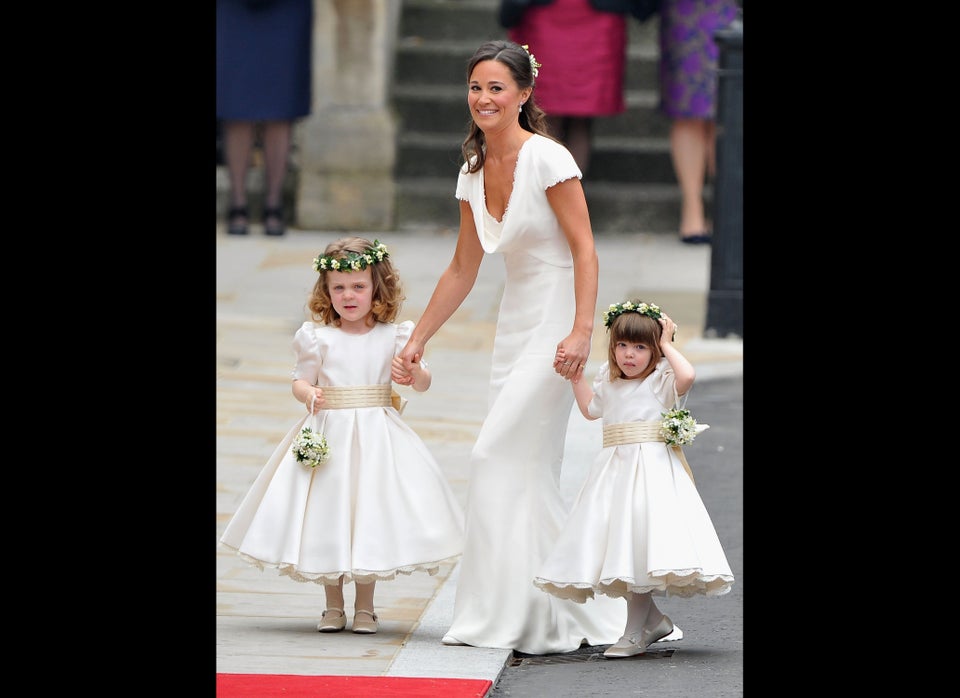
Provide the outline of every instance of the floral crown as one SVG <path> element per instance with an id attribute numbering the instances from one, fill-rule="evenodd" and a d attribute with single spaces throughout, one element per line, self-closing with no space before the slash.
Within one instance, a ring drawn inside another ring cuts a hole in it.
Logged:
<path id="1" fill-rule="evenodd" d="M 326 256 L 320 256 L 313 259 L 313 269 L 318 272 L 325 271 L 336 271 L 345 272 L 360 271 L 387 258 L 389 254 L 386 246 L 375 239 L 372 247 L 366 247 L 363 253 L 347 252 L 342 257 Z"/>
<path id="2" fill-rule="evenodd" d="M 531 69 L 532 74 L 534 78 L 538 77 L 538 71 L 539 67 L 543 67 L 541 63 L 537 62 L 534 55 L 529 51 L 529 45 L 522 45 L 522 47 L 528 55 L 530 63 Z"/>
<path id="3" fill-rule="evenodd" d="M 606 327 L 609 328 L 616 317 L 626 312 L 634 312 L 645 315 L 658 321 L 662 316 L 661 309 L 656 305 L 643 302 L 637 303 L 630 301 L 616 304 L 611 304 L 607 310 L 603 312 L 603 320 Z"/>

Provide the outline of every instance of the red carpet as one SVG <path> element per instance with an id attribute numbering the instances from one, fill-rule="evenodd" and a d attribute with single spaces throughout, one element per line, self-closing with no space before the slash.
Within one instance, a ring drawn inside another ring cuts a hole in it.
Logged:
<path id="1" fill-rule="evenodd" d="M 217 673 L 217 698 L 311 698 L 319 696 L 327 696 L 339 698 L 477 698 L 483 698 L 491 687 L 492 682 L 484 679 L 453 679 L 431 678 L 330 676 L 273 675 L 255 674 L 221 674 Z"/>

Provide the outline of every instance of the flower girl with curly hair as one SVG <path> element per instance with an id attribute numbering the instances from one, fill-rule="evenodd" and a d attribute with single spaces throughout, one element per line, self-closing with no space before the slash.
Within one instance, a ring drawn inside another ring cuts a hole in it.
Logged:
<path id="1" fill-rule="evenodd" d="M 722 596 L 730 591 L 734 579 L 713 525 L 696 488 L 681 448 L 703 430 L 678 403 L 678 397 L 687 395 L 695 380 L 695 368 L 672 343 L 677 326 L 658 306 L 637 300 L 610 305 L 603 318 L 609 333 L 608 360 L 602 364 L 592 386 L 580 378 L 571 380 L 578 408 L 588 420 L 603 418 L 603 447 L 592 464 L 561 533 L 533 582 L 538 588 L 557 597 L 582 603 L 598 594 L 627 599 L 627 618 L 622 637 L 604 652 L 604 657 L 617 658 L 643 654 L 654 641 L 670 639 L 675 630 L 673 622 L 656 607 L 653 596 Z"/>
<path id="2" fill-rule="evenodd" d="M 219 540 L 257 568 L 272 567 L 296 581 L 323 584 L 327 604 L 317 629 L 321 632 L 336 632 L 345 629 L 343 583 L 356 582 L 353 633 L 377 633 L 379 619 L 373 603 L 376 582 L 420 570 L 434 576 L 443 562 L 452 562 L 462 552 L 464 515 L 440 467 L 418 435 L 399 416 L 403 406 L 392 388 L 391 373 L 397 352 L 406 344 L 414 327 L 413 321 L 395 322 L 404 298 L 400 279 L 382 242 L 347 236 L 332 243 L 313 262 L 319 275 L 307 304 L 313 320 L 304 322 L 294 335 L 293 394 L 308 412 L 286 435 L 259 474 Z M 419 357 L 413 368 L 412 388 L 419 393 L 428 389 L 432 379 L 426 363 Z"/>

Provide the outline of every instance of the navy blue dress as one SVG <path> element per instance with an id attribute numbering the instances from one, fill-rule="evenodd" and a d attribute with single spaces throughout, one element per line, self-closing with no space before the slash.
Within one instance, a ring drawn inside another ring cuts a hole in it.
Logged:
<path id="1" fill-rule="evenodd" d="M 310 114 L 312 60 L 313 0 L 216 0 L 216 114 L 218 119 L 249 121 L 274 120 L 293 120 Z"/>

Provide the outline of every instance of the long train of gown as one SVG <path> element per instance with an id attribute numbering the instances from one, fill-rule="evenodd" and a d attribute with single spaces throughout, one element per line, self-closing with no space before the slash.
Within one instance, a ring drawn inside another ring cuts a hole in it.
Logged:
<path id="1" fill-rule="evenodd" d="M 467 645 L 513 649 L 533 655 L 576 650 L 585 638 L 589 645 L 612 644 L 620 637 L 625 618 L 624 602 L 601 597 L 584 606 L 558 599 L 536 588 L 532 581 L 560 531 L 567 514 L 559 486 L 560 468 L 573 397 L 569 383 L 554 371 L 552 363 L 557 341 L 567 335 L 572 319 L 566 310 L 574 307 L 572 269 L 542 265 L 538 273 L 525 273 L 526 253 L 506 257 L 508 270 L 494 348 L 489 411 L 474 447 L 466 511 L 465 544 L 455 602 L 454 618 L 447 635 Z"/>

